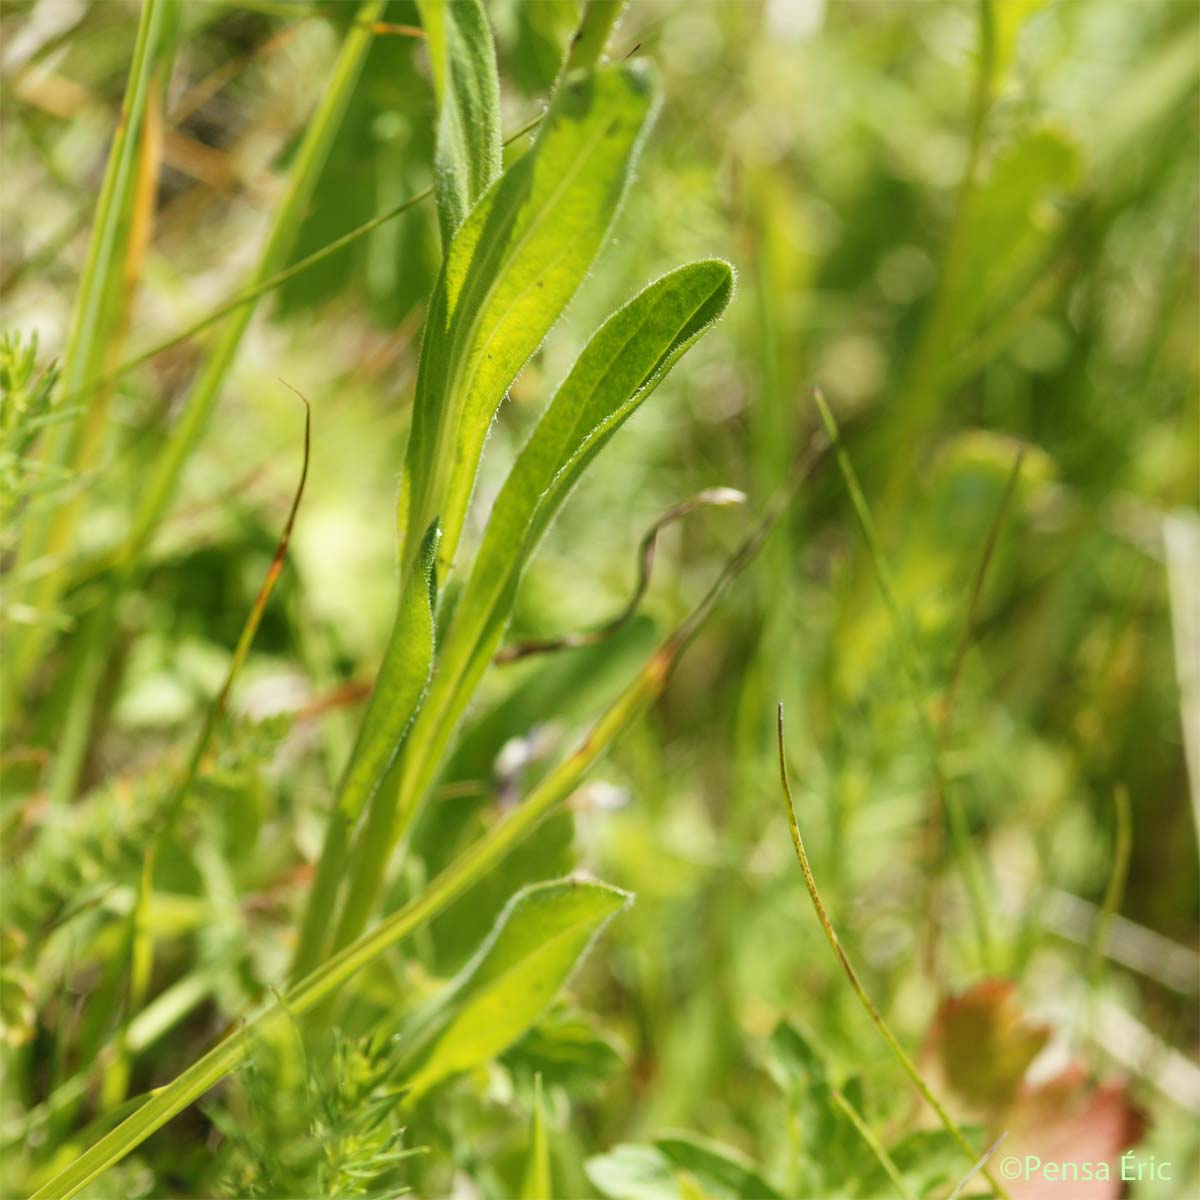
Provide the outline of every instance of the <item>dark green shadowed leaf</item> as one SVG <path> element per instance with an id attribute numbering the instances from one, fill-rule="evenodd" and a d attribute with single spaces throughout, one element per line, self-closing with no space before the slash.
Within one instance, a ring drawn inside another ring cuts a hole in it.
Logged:
<path id="1" fill-rule="evenodd" d="M 657 96 L 653 76 L 642 65 L 625 63 L 569 77 L 558 93 L 532 149 L 489 188 L 455 235 L 431 302 L 425 328 L 399 512 L 403 563 L 412 555 L 403 543 L 439 515 L 444 533 L 439 559 L 445 573 L 453 562 L 488 428 L 504 393 L 579 286 L 603 242 L 620 204 Z"/>
<path id="2" fill-rule="evenodd" d="M 630 894 L 602 883 L 571 879 L 527 886 L 508 903 L 478 954 L 418 1021 L 415 1039 L 419 1048 L 406 1084 L 418 1095 L 453 1074 L 479 1066 L 507 1049 L 535 1023 L 570 977 L 595 936 L 612 917 L 631 902 Z"/>
<path id="3" fill-rule="evenodd" d="M 435 152 L 436 195 L 443 242 L 447 246 L 475 202 L 500 173 L 502 159 L 499 108 L 500 103 L 494 44 L 487 19 L 479 0 L 417 0 L 426 37 L 438 100 L 438 119 Z"/>
<path id="4" fill-rule="evenodd" d="M 404 763 L 399 810 L 402 825 L 428 785 L 456 723 L 487 666 L 509 620 L 522 571 L 539 540 L 589 462 L 662 381 L 673 364 L 723 312 L 733 294 L 732 268 L 717 259 L 682 266 L 654 283 L 607 320 L 586 347 L 518 457 L 495 504 L 481 546 L 440 655 L 420 733 Z"/>

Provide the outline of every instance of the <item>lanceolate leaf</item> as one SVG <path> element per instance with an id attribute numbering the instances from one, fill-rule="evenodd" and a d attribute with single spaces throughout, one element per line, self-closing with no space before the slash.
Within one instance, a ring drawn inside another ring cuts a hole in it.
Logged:
<path id="1" fill-rule="evenodd" d="M 733 292 L 733 274 L 727 263 L 708 259 L 679 268 L 655 282 L 611 317 L 591 339 L 519 456 L 493 508 L 481 547 L 438 660 L 438 669 L 409 754 L 403 763 L 398 818 L 402 830 L 428 784 L 456 723 L 487 666 L 510 618 L 519 579 L 532 551 L 586 466 L 619 428 L 664 379 L 671 366 L 723 312 Z"/>
<path id="2" fill-rule="evenodd" d="M 356 819 L 391 760 L 395 757 L 428 685 L 434 651 L 434 610 L 436 603 L 436 577 L 434 567 L 439 534 L 435 523 L 427 530 L 419 549 L 416 568 L 403 587 L 394 625 L 339 793 L 338 807 L 349 820 Z"/>
<path id="3" fill-rule="evenodd" d="M 407 460 L 401 490 L 399 519 L 405 568 L 414 550 L 403 545 L 438 516 L 444 532 L 439 561 L 445 574 L 453 561 L 487 431 L 506 390 L 576 290 L 598 252 L 621 200 L 657 95 L 653 77 L 643 65 L 624 63 L 570 76 L 558 92 L 533 148 L 488 190 L 455 234 L 431 301 L 424 334 Z"/>
<path id="4" fill-rule="evenodd" d="M 631 901 L 628 893 L 601 883 L 569 879 L 528 886 L 510 900 L 482 948 L 419 1023 L 418 1050 L 406 1083 L 418 1095 L 448 1076 L 481 1065 L 505 1050 L 528 1030 L 554 999 L 601 928 Z"/>
<path id="5" fill-rule="evenodd" d="M 292 981 L 300 979 L 321 960 L 332 910 L 345 864 L 351 829 L 397 754 L 425 694 L 431 672 L 434 647 L 434 611 L 436 603 L 435 563 L 438 529 L 433 524 L 422 540 L 414 569 L 403 584 L 392 632 L 353 748 L 340 784 L 336 806 L 330 817 L 322 852 L 308 897 L 292 970 Z"/>
<path id="6" fill-rule="evenodd" d="M 474 203 L 500 173 L 502 159 L 499 111 L 499 93 L 494 44 L 480 0 L 419 0 L 418 5 L 429 51 L 438 103 L 438 120 L 435 153 L 436 193 L 443 243 L 447 245 Z"/>

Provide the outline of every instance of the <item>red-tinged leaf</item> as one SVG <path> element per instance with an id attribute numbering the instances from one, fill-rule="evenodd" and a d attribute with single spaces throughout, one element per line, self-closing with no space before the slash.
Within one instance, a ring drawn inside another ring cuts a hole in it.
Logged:
<path id="1" fill-rule="evenodd" d="M 986 980 L 942 1002 L 930 1034 L 938 1068 L 951 1089 L 969 1110 L 987 1114 L 1006 1107 L 1014 1098 L 1031 1064 L 1050 1039 L 1050 1028 L 1026 1024 L 1012 984 L 1004 980 Z"/>

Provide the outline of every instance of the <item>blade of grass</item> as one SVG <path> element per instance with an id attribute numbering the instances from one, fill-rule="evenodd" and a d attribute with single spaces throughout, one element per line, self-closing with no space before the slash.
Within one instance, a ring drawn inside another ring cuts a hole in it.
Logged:
<path id="1" fill-rule="evenodd" d="M 552 1200 L 552 1188 L 551 1165 L 548 1140 L 546 1135 L 543 1096 L 542 1074 L 535 1073 L 530 1136 L 530 1143 L 521 1187 L 520 1200 Z"/>
<path id="2" fill-rule="evenodd" d="M 936 406 L 939 394 L 937 384 L 955 322 L 954 298 L 961 279 L 970 228 L 971 210 L 976 191 L 985 135 L 997 84 L 997 27 L 996 0 L 977 0 L 978 34 L 974 81 L 968 117 L 967 152 L 942 252 L 934 293 L 901 388 L 900 400 L 894 408 L 898 419 L 892 469 L 886 479 L 885 499 L 889 512 L 896 506 L 897 492 L 912 461 L 912 450 Z"/>
<path id="3" fill-rule="evenodd" d="M 136 271 L 153 201 L 157 161 L 153 110 L 161 101 L 173 57 L 177 0 L 145 0 L 141 11 L 128 82 L 101 189 L 59 381 L 60 397 L 84 391 L 112 360 L 128 304 L 130 271 Z M 81 509 L 77 501 L 37 513 L 23 528 L 14 566 L 18 573 L 45 559 L 54 565 L 71 544 Z M 59 469 L 83 469 L 93 457 L 107 417 L 103 391 L 79 421 L 47 430 L 41 459 Z M 9 716 L 47 642 L 49 630 L 40 624 L 11 628 L 7 638 L 2 707 Z M 55 611 L 65 582 L 61 571 L 51 570 L 38 574 L 27 591 L 18 594 L 18 602 L 37 610 Z"/>
<path id="4" fill-rule="evenodd" d="M 979 1161 L 979 1156 L 966 1140 L 951 1116 L 933 1093 L 867 993 L 843 948 L 829 918 L 815 881 L 800 832 L 786 766 L 783 706 L 780 702 L 777 714 L 777 734 L 779 765 L 790 833 L 810 898 L 825 935 L 853 990 L 869 1017 L 913 1084 L 973 1166 Z M 984 1176 L 999 1197 L 1007 1197 L 1007 1193 L 985 1168 Z"/>
<path id="5" fill-rule="evenodd" d="M 174 493 L 184 465 L 199 442 L 235 358 L 253 311 L 249 302 L 236 307 L 212 351 L 143 487 L 139 490 L 132 521 L 103 594 L 81 633 L 56 762 L 52 797 L 61 803 L 74 794 L 89 734 L 98 683 L 111 647 L 118 599 L 136 575 L 143 554 Z M 289 254 L 356 83 L 373 35 L 366 26 L 354 26 L 346 36 L 331 78 L 306 129 L 252 279 L 258 284 L 276 272 Z M 386 0 L 364 0 L 358 15 L 368 21 L 378 18 Z"/>
<path id="6" fill-rule="evenodd" d="M 840 1089 L 830 1085 L 829 1093 L 833 1100 L 843 1112 L 871 1151 L 899 1195 L 905 1200 L 915 1200 L 896 1164 L 887 1150 L 867 1123 L 865 1119 Z"/>
<path id="7" fill-rule="evenodd" d="M 1022 445 L 1018 450 L 998 507 L 987 532 L 973 580 L 967 610 L 945 686 L 937 732 L 939 754 L 944 754 L 950 737 L 958 685 L 965 656 L 973 637 L 984 586 L 1001 530 L 1006 519 L 1019 481 L 1026 448 Z M 924 957 L 925 970 L 932 976 L 936 970 L 939 934 L 937 869 L 942 853 L 942 825 L 945 803 L 941 773 L 935 775 L 927 821 L 926 859 L 928 865 L 926 881 L 926 943 Z"/>
<path id="8" fill-rule="evenodd" d="M 664 642 L 596 723 L 574 752 L 545 775 L 528 796 L 430 882 L 423 892 L 292 986 L 281 999 L 209 1051 L 39 1189 L 30 1200 L 68 1200 L 147 1139 L 154 1132 L 220 1081 L 245 1058 L 250 1044 L 276 1021 L 290 1021 L 328 1001 L 363 967 L 444 910 L 494 868 L 553 811 L 570 796 L 593 763 L 606 751 L 618 735 L 661 695 L 680 656 L 693 641 L 707 616 L 757 554 L 790 500 L 815 463 L 820 450 L 815 449 L 798 461 L 790 479 L 772 500 L 760 522 L 726 564 L 699 605 Z"/>
<path id="9" fill-rule="evenodd" d="M 1088 948 L 1086 977 L 1090 994 L 1095 995 L 1106 952 L 1110 929 L 1123 897 L 1128 871 L 1132 839 L 1132 817 L 1129 793 L 1122 784 L 1114 789 L 1114 804 L 1116 827 L 1112 862 L 1101 908 L 1093 925 Z"/>
<path id="10" fill-rule="evenodd" d="M 818 388 L 813 394 L 824 426 L 831 441 L 878 584 L 892 623 L 900 655 L 901 671 L 925 744 L 936 789 L 943 798 L 956 859 L 966 887 L 981 961 L 986 971 L 990 966 L 991 950 L 987 897 L 971 843 L 965 816 L 956 798 L 946 788 L 938 739 L 921 699 L 917 684 L 916 662 L 907 620 L 897 598 L 892 580 L 863 491 L 841 440 L 835 420 L 821 392 Z"/>
<path id="11" fill-rule="evenodd" d="M 994 1155 L 996 1151 L 1006 1138 L 1007 1130 L 1002 1132 L 983 1154 L 977 1162 L 960 1181 L 947 1200 L 955 1200 L 962 1195 L 967 1185 L 979 1174 Z"/>

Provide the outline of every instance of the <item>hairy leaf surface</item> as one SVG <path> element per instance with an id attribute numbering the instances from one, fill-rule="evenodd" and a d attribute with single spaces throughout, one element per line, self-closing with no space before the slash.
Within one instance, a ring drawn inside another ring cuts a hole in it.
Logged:
<path id="1" fill-rule="evenodd" d="M 501 172 L 500 102 L 494 43 L 480 0 L 417 0 L 431 61 L 438 104 L 438 118 L 435 151 L 436 197 L 443 244 L 448 244 L 475 202 Z"/>
<path id="2" fill-rule="evenodd" d="M 499 178 L 476 205 L 453 238 L 431 302 L 424 335 L 399 512 L 403 564 L 411 554 L 404 542 L 439 516 L 444 533 L 439 559 L 444 575 L 452 565 L 488 428 L 505 392 L 579 286 L 603 242 L 620 203 L 656 98 L 655 80 L 643 65 L 625 63 L 570 76 L 559 91 L 531 150 Z"/>

